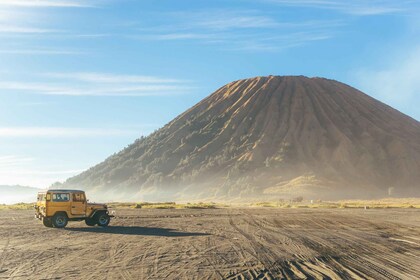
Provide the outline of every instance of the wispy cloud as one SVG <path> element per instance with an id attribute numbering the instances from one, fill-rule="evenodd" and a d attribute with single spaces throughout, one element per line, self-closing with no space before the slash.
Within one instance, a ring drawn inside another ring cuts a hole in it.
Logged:
<path id="1" fill-rule="evenodd" d="M 19 106 L 24 107 L 32 107 L 43 106 L 53 104 L 52 102 L 26 102 L 18 104 Z"/>
<path id="2" fill-rule="evenodd" d="M 211 13 L 206 12 L 202 13 L 197 13 L 191 16 L 190 20 L 194 21 L 196 25 L 210 29 L 218 30 L 239 29 L 274 28 L 282 25 L 274 19 L 268 16 L 264 15 L 256 15 L 249 12 L 243 12 L 221 11 L 223 12 Z"/>
<path id="3" fill-rule="evenodd" d="M 333 28 L 340 24 L 337 20 L 317 21 L 311 20 L 279 21 L 275 14 L 268 14 L 262 11 L 254 10 L 213 9 L 204 11 L 172 12 L 152 16 L 156 19 L 152 26 L 146 22 L 131 23 L 122 30 L 113 32 L 80 34 L 80 32 L 76 32 L 36 27 L 32 25 L 18 25 L 7 22 L 0 27 L 0 36 L 6 36 L 21 37 L 34 36 L 51 39 L 57 38 L 64 40 L 114 37 L 120 39 L 132 39 L 148 41 L 189 41 L 218 47 L 223 50 L 274 51 L 292 47 L 315 41 L 309 38 L 300 37 L 298 43 L 285 42 L 272 34 L 287 35 L 296 38 L 296 33 L 305 31 L 312 37 L 317 37 L 321 40 L 326 40 L 334 35 Z M 78 55 L 87 54 L 83 51 L 62 49 L 43 49 L 34 47 L 28 48 L 27 44 L 19 48 L 8 48 L 4 46 L 0 50 L 0 54 L 35 55 Z M 91 1 L 86 2 L 78 1 L 37 1 L 7 0 L 2 4 L 29 5 L 35 3 L 42 5 L 82 6 L 88 3 L 96 3 Z M 329 36 L 324 36 L 327 32 Z"/>
<path id="4" fill-rule="evenodd" d="M 216 45 L 225 50 L 246 51 L 276 51 L 304 45 L 310 42 L 317 41 L 326 40 L 333 37 L 334 33 L 331 31 L 319 30 L 309 30 L 304 32 L 300 31 L 293 32 L 291 31 L 274 35 L 268 33 L 260 34 L 256 33 L 238 34 L 229 33 L 219 34 L 189 34 L 186 37 L 185 34 L 173 33 L 154 35 L 150 35 L 142 37 L 137 37 L 138 39 L 164 41 L 187 40 L 193 40 L 205 44 L 212 45 Z"/>
<path id="5" fill-rule="evenodd" d="M 39 28 L 28 27 L 16 26 L 11 26 L 3 25 L 1 26 L 0 27 L 0 33 L 35 33 L 37 34 L 46 33 L 59 32 L 56 30 Z"/>
<path id="6" fill-rule="evenodd" d="M 140 39 L 156 41 L 167 41 L 188 40 L 204 40 L 215 39 L 219 37 L 211 34 L 195 33 L 171 32 L 165 33 L 167 32 L 163 32 L 160 34 L 151 34 L 128 36 L 129 38 Z"/>
<path id="7" fill-rule="evenodd" d="M 62 175 L 77 174 L 82 172 L 86 170 L 87 168 L 83 169 L 79 169 L 59 170 L 47 171 L 39 170 L 39 171 L 31 169 L 23 170 L 16 170 L 8 171 L 7 170 L 7 174 L 12 175 Z M 4 174 L 5 172 L 0 171 L 0 174 Z"/>
<path id="8" fill-rule="evenodd" d="M 141 131 L 133 129 L 123 129 L 101 128 L 75 128 L 53 127 L 0 127 L 0 138 L 12 137 L 15 138 L 25 138 L 29 137 L 31 138 L 38 137 L 59 138 L 63 137 L 68 138 L 76 137 L 74 138 L 87 137 L 95 137 L 104 136 L 108 137 L 123 136 L 131 135 L 136 136 L 141 134 Z M 10 158 L 4 157 L 3 162 L 9 162 L 21 160 L 22 159 Z M 1 163 L 3 158 L 0 158 L 0 165 Z"/>
<path id="9" fill-rule="evenodd" d="M 80 54 L 80 51 L 73 51 L 57 49 L 41 48 L 29 45 L 27 40 L 21 43 L 17 39 L 37 38 L 41 36 L 44 38 L 60 38 L 71 37 L 90 38 L 93 34 L 74 34 L 70 31 L 66 31 L 57 29 L 58 24 L 46 21 L 43 17 L 47 13 L 44 9 L 49 7 L 66 8 L 75 8 L 92 7 L 96 6 L 99 0 L 0 0 L 0 37 L 12 37 L 14 40 L 4 41 L 1 48 L 0 53 L 11 54 L 40 55 L 57 55 Z M 20 44 L 21 48 L 7 47 L 7 43 L 13 42 L 16 46 Z M 52 28 L 43 27 L 46 25 Z"/>
<path id="10" fill-rule="evenodd" d="M 418 110 L 420 91 L 420 64 L 417 62 L 420 61 L 420 44 L 410 50 L 399 51 L 399 55 L 388 62 L 389 66 L 381 69 L 359 69 L 356 73 L 355 81 L 363 91 L 377 98 L 398 108 L 403 108 L 413 110 L 412 115 L 418 119 L 420 119 L 420 114 Z"/>
<path id="11" fill-rule="evenodd" d="M 33 48 L 35 49 L 0 49 L 0 53 L 7 54 L 29 55 L 35 55 L 33 54 L 40 55 L 81 55 L 88 54 L 85 52 L 69 50 L 64 50 L 44 49 L 39 49 Z"/>
<path id="12" fill-rule="evenodd" d="M 168 85 L 140 85 L 128 86 L 124 85 L 109 87 L 99 86 L 97 87 L 93 86 L 75 87 L 64 85 L 56 85 L 48 83 L 33 83 L 11 82 L 0 82 L 0 89 L 12 91 L 32 93 L 32 94 L 53 95 L 82 96 L 155 96 L 170 95 L 190 93 L 193 88 L 188 86 Z"/>
<path id="13" fill-rule="evenodd" d="M 366 16 L 390 14 L 408 12 L 419 2 L 410 0 L 402 0 L 398 1 L 388 0 L 375 0 L 371 1 L 357 0 L 348 1 L 344 0 L 337 1 L 321 0 L 267 0 L 265 1 L 287 6 L 300 7 L 323 9 L 333 10 L 342 13 L 360 16 Z"/>
<path id="14" fill-rule="evenodd" d="M 15 155 L 2 155 L 4 156 L 0 156 L 0 167 L 9 166 L 13 166 L 25 164 L 34 160 L 34 158 L 30 157 Z"/>
<path id="15" fill-rule="evenodd" d="M 157 24 L 149 28 L 144 25 L 137 29 L 132 22 L 129 28 L 134 29 L 133 34 L 127 35 L 130 38 L 142 40 L 159 41 L 194 41 L 201 44 L 214 45 L 226 50 L 261 51 L 273 51 L 301 45 L 310 42 L 318 40 L 325 40 L 334 36 L 334 28 L 344 23 L 337 20 L 330 20 L 316 21 L 312 20 L 304 21 L 286 21 L 282 22 L 266 14 L 253 10 L 231 11 L 233 10 L 212 10 L 203 12 L 195 12 L 169 13 L 165 18 L 161 24 Z"/>
<path id="16" fill-rule="evenodd" d="M 316 41 L 320 41 L 328 39 L 332 37 L 332 34 L 330 33 L 320 31 L 318 32 L 312 32 L 297 32 L 283 35 L 275 36 L 268 36 L 264 38 L 259 38 L 259 40 L 247 40 L 246 38 L 238 39 L 234 44 L 229 44 L 226 48 L 231 50 L 248 51 L 274 51 L 291 48 L 302 46 L 310 42 Z"/>
<path id="17" fill-rule="evenodd" d="M 145 83 L 149 84 L 158 83 L 162 84 L 171 83 L 182 83 L 186 81 L 176 79 L 172 79 L 149 76 L 135 75 L 124 75 L 104 73 L 86 72 L 73 72 L 69 73 L 46 73 L 42 75 L 54 78 L 67 79 L 79 80 L 79 81 L 99 83 Z"/>
<path id="18" fill-rule="evenodd" d="M 47 81 L 34 83 L 13 81 L 4 81 L 0 82 L 0 89 L 11 92 L 50 95 L 85 96 L 153 96 L 174 95 L 191 93 L 194 88 L 190 84 L 190 82 L 182 80 L 149 76 L 127 75 L 123 75 L 104 73 L 75 72 L 77 73 L 47 73 L 39 75 L 50 79 Z"/>
<path id="19" fill-rule="evenodd" d="M 59 0 L 1 0 L 0 2 L 0 6 L 9 6 L 14 7 L 12 6 L 23 7 L 60 7 L 75 8 L 90 7 L 94 7 L 94 5 L 92 1 L 86 1 L 88 0 L 83 1 L 71 0 L 67 1 Z"/>

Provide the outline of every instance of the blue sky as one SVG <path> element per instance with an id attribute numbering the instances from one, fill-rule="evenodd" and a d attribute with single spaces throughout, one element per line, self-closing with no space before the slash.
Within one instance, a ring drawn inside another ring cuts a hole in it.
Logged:
<path id="1" fill-rule="evenodd" d="M 420 2 L 407 0 L 396 1 L 282 0 L 211 0 L 207 1 L 185 0 L 136 1 L 132 0 L 0 0 L 0 184 L 19 184 L 45 188 L 55 181 L 61 181 L 86 169 L 129 144 L 142 135 L 147 135 L 172 119 L 224 84 L 242 78 L 266 75 L 296 75 L 319 76 L 338 80 L 351 85 L 419 120 L 420 112 Z"/>

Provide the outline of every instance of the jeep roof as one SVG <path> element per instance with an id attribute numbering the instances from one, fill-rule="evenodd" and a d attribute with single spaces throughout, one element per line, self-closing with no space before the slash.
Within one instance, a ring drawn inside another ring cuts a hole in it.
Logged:
<path id="1" fill-rule="evenodd" d="M 66 189 L 50 189 L 45 192 L 66 192 L 70 193 L 81 192 L 86 192 L 82 190 Z"/>

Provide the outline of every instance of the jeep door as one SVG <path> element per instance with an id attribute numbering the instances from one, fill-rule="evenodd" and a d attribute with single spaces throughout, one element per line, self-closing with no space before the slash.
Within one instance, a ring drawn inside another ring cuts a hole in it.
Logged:
<path id="1" fill-rule="evenodd" d="M 86 211 L 86 201 L 84 193 L 73 193 L 72 195 L 72 199 L 71 214 L 74 215 L 85 215 Z"/>

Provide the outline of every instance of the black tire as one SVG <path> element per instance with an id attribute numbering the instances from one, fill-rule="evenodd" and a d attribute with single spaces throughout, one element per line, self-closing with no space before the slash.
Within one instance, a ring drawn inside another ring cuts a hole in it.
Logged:
<path id="1" fill-rule="evenodd" d="M 110 222 L 110 218 L 108 214 L 104 212 L 103 212 L 96 214 L 96 222 L 98 225 L 99 226 L 103 227 L 107 227 Z"/>
<path id="2" fill-rule="evenodd" d="M 90 226 L 94 226 L 98 223 L 95 221 L 95 219 L 90 218 L 86 218 L 85 221 L 86 225 Z"/>
<path id="3" fill-rule="evenodd" d="M 50 218 L 42 218 L 43 225 L 46 227 L 48 227 L 52 228 L 53 226 L 52 222 Z"/>
<path id="4" fill-rule="evenodd" d="M 67 225 L 68 221 L 68 219 L 66 215 L 62 213 L 57 213 L 59 214 L 54 215 L 52 219 L 53 226 L 56 228 L 63 228 Z"/>

